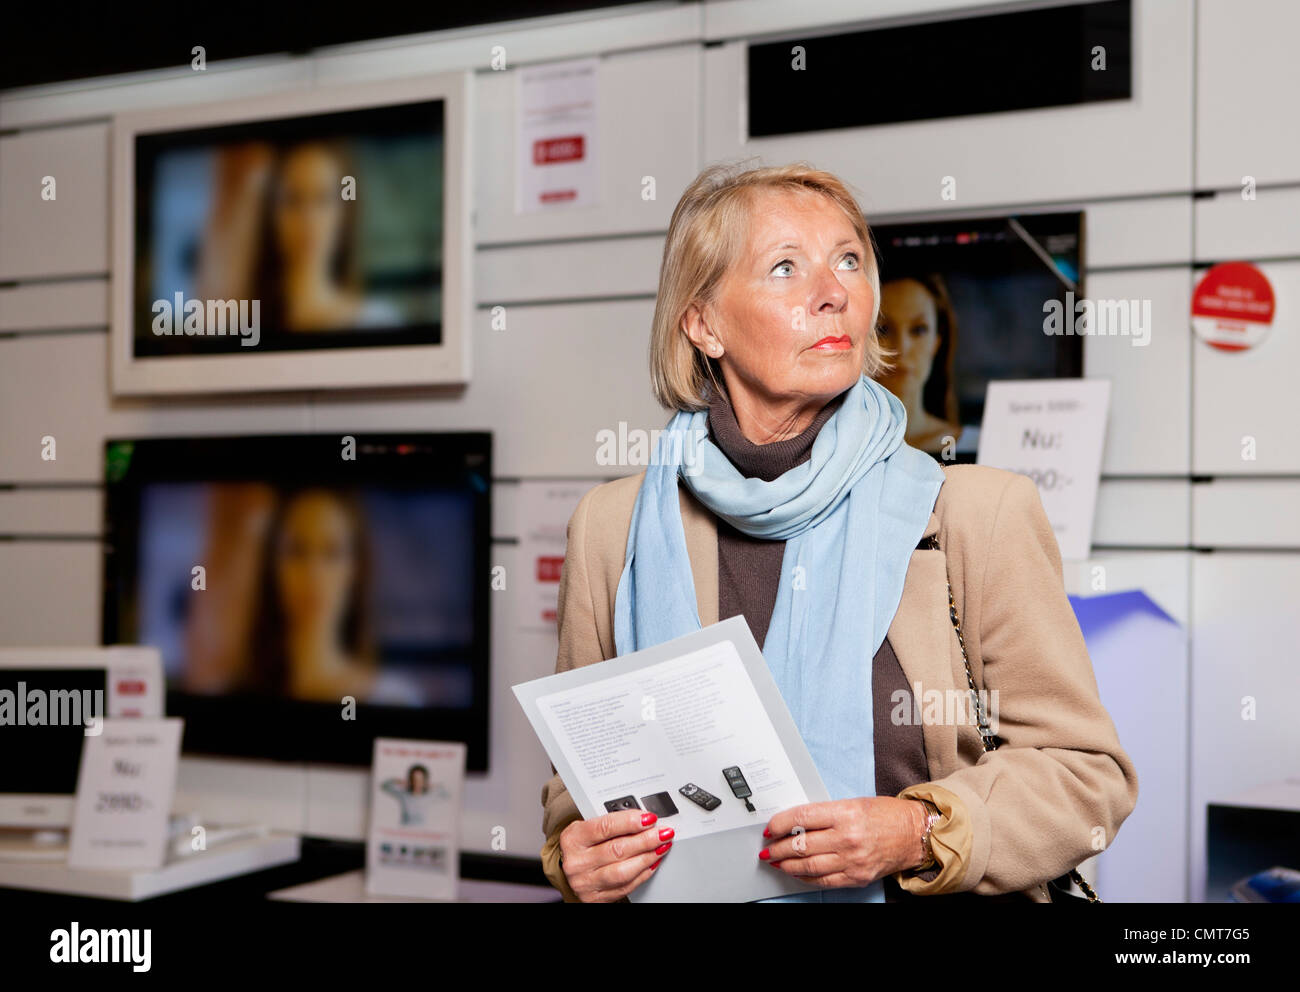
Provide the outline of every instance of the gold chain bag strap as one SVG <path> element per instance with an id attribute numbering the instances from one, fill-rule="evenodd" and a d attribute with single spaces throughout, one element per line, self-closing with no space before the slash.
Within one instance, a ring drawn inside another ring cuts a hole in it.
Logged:
<path id="1" fill-rule="evenodd" d="M 963 660 L 967 682 L 973 698 L 978 728 L 985 752 L 995 751 L 999 745 L 988 724 L 976 685 L 964 642 L 961 626 L 950 583 L 948 582 L 949 615 L 957 637 Z M 1083 892 L 1087 902 L 1098 903 L 1103 902 L 1077 869 L 1068 872 L 1068 878 Z M 932 550 L 941 550 L 937 538 L 933 535 L 922 540 L 917 549 Z M 1076 897 L 1058 888 L 1056 901 L 1063 896 L 1066 901 L 1078 901 Z M 1053 883 L 1049 883 L 1049 894 L 1052 894 L 1051 887 Z"/>

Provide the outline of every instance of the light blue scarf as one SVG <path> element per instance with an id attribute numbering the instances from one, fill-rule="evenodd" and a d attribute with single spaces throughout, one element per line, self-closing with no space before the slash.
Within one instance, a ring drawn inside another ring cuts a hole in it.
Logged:
<path id="1" fill-rule="evenodd" d="M 872 661 L 897 610 L 910 557 L 925 529 L 945 476 L 933 458 L 905 444 L 906 411 L 901 402 L 883 387 L 863 375 L 819 431 L 808 459 L 771 482 L 743 476 L 707 435 L 707 411 L 677 412 L 661 435 L 635 503 L 615 607 L 615 642 L 620 655 L 662 643 L 702 627 L 676 488 L 679 476 L 707 508 L 742 532 L 760 538 L 786 541 L 779 589 L 763 649 L 765 660 L 833 800 L 875 795 L 872 705 Z"/>

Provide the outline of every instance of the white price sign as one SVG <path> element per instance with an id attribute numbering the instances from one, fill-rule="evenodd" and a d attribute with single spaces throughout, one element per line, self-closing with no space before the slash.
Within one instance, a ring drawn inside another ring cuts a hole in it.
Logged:
<path id="1" fill-rule="evenodd" d="M 121 870 L 159 868 L 165 861 L 170 812 L 175 788 L 183 721 L 177 718 L 160 719 L 105 719 L 102 733 L 85 739 L 78 780 L 68 864 L 72 867 Z"/>
<path id="2" fill-rule="evenodd" d="M 1063 559 L 1088 559 L 1108 412 L 1110 383 L 1103 379 L 1053 379 L 989 382 L 979 441 L 977 463 L 1028 475 L 1037 484 L 1045 511 L 1053 527 Z"/>

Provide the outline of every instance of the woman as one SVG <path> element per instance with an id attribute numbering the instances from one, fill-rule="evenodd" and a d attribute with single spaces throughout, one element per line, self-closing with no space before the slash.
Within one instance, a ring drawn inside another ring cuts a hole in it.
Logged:
<path id="1" fill-rule="evenodd" d="M 708 432 L 690 461 L 660 457 L 642 474 L 596 487 L 583 498 L 570 521 L 559 603 L 559 671 L 599 662 L 740 613 L 745 616 L 832 798 L 777 813 L 755 858 L 807 886 L 797 898 L 848 901 L 965 892 L 1049 900 L 1046 885 L 1109 843 L 1136 803 L 1136 775 L 1099 697 L 1083 639 L 1063 589 L 1059 550 L 1031 480 L 980 465 L 946 468 L 905 443 L 906 413 L 900 401 L 870 379 L 886 367 L 876 332 L 880 291 L 870 233 L 855 200 L 836 176 L 801 165 L 737 172 L 725 166 L 709 168 L 686 190 L 669 223 L 651 344 L 651 380 L 658 400 L 676 412 L 669 429 Z M 672 832 L 638 809 L 583 820 L 558 775 L 544 788 L 544 871 L 568 900 L 614 901 L 646 883 L 671 850 Z M 900 696 L 967 692 L 961 649 L 949 618 L 949 579 L 976 682 L 997 696 L 1001 746 L 985 756 L 978 728 L 925 707 L 919 723 L 892 705 Z"/>
<path id="2" fill-rule="evenodd" d="M 381 784 L 381 790 L 396 799 L 400 807 L 400 822 L 402 826 L 422 825 L 428 820 L 429 814 L 436 804 L 449 798 L 447 791 L 440 783 L 430 789 L 428 768 L 417 763 L 408 769 L 406 783 L 396 778 L 388 779 Z"/>
<path id="3" fill-rule="evenodd" d="M 903 402 L 907 417 L 906 444 L 928 452 L 939 452 L 945 444 L 955 444 L 962 434 L 953 375 L 956 331 L 955 314 L 942 277 L 938 274 L 920 274 L 886 280 L 881 286 L 881 313 L 879 335 L 882 344 L 891 354 L 893 367 L 879 376 L 879 381 Z"/>
<path id="4" fill-rule="evenodd" d="M 310 332 L 351 329 L 361 325 L 364 306 L 356 257 L 355 202 L 343 199 L 341 181 L 348 172 L 341 150 L 323 142 L 306 142 L 282 152 L 269 187 L 262 230 L 260 279 L 256 291 L 268 327 L 289 332 Z"/>
<path id="5" fill-rule="evenodd" d="M 399 326 L 403 318 L 398 308 L 367 293 L 359 259 L 361 222 L 358 199 L 346 196 L 345 179 L 355 175 L 344 141 L 306 140 L 279 149 L 261 141 L 230 146 L 216 154 L 212 207 L 200 251 L 197 279 L 200 299 L 256 299 L 260 323 L 272 333 L 306 334 Z"/>
<path id="6" fill-rule="evenodd" d="M 260 607 L 253 626 L 255 687 L 262 692 L 303 700 L 338 703 L 345 695 L 373 702 L 378 675 L 371 644 L 369 590 L 370 550 L 363 509 L 354 497 L 329 489 L 305 488 L 284 497 L 267 528 L 262 555 Z"/>

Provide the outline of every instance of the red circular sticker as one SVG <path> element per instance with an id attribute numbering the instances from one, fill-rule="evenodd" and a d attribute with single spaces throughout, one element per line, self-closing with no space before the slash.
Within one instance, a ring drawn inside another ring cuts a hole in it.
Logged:
<path id="1" fill-rule="evenodd" d="M 1275 309 L 1274 293 L 1267 277 L 1254 265 L 1244 262 L 1228 262 L 1215 265 L 1206 272 L 1194 288 L 1192 304 L 1192 325 L 1197 336 L 1211 345 L 1224 351 L 1239 351 L 1249 349 L 1261 341 L 1272 325 Z"/>

